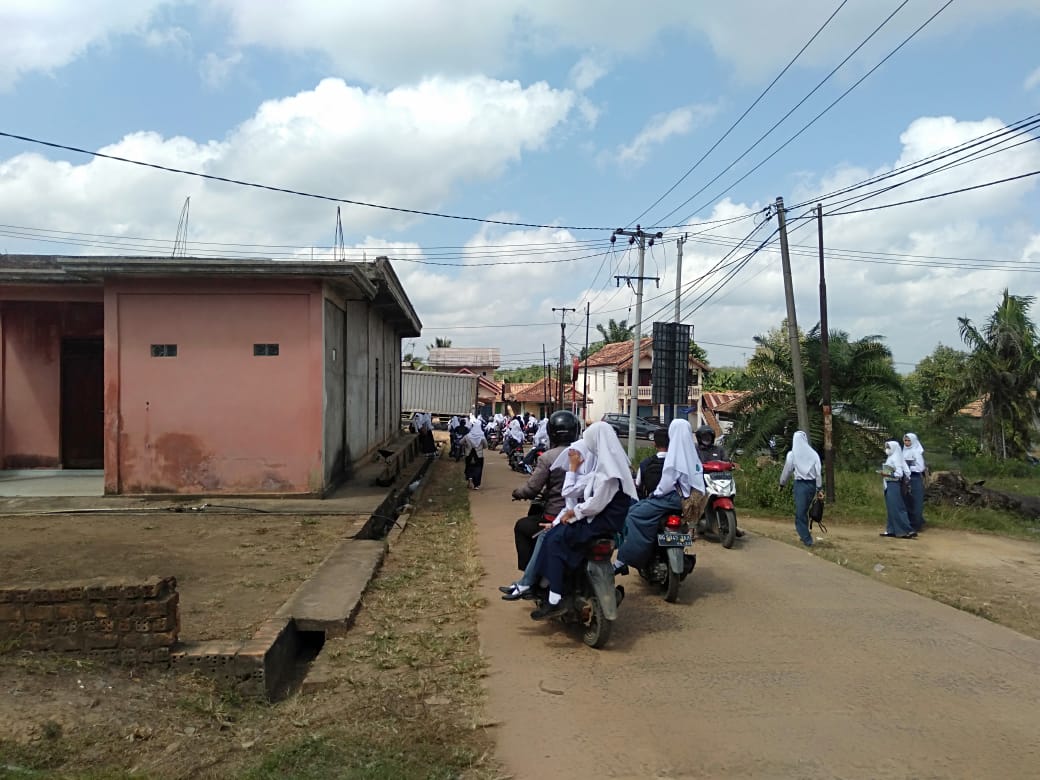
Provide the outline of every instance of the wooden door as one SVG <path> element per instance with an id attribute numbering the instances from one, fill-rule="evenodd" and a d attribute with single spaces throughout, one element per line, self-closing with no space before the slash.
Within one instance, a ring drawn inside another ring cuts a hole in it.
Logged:
<path id="1" fill-rule="evenodd" d="M 104 376 L 103 343 L 101 339 L 67 339 L 62 341 L 61 364 L 61 413 L 60 428 L 62 463 L 65 469 L 103 469 L 104 435 Z"/>

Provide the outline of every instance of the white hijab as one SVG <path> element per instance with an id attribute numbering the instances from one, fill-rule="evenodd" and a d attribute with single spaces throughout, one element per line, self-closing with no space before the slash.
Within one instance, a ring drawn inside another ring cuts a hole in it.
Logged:
<path id="1" fill-rule="evenodd" d="M 796 475 L 809 475 L 820 468 L 820 461 L 819 456 L 809 443 L 808 436 L 804 431 L 797 430 L 793 436 L 791 455 Z"/>
<path id="2" fill-rule="evenodd" d="M 549 441 L 549 437 L 547 431 L 548 423 L 548 419 L 544 419 L 538 423 L 537 429 L 533 437 L 533 443 L 537 446 L 540 442 L 548 445 Z"/>
<path id="3" fill-rule="evenodd" d="M 514 419 L 510 421 L 507 431 L 507 433 L 510 437 L 519 442 L 523 442 L 524 438 L 524 435 L 520 425 L 519 421 L 514 418 Z"/>
<path id="4" fill-rule="evenodd" d="M 611 478 L 617 479 L 621 490 L 633 499 L 638 497 L 632 474 L 629 460 L 613 428 L 607 423 L 599 421 L 589 426 L 585 431 L 582 438 L 590 453 L 596 456 L 596 463 L 590 484 L 593 488 Z"/>
<path id="5" fill-rule="evenodd" d="M 584 441 L 579 439 L 563 449 L 549 469 L 562 469 L 569 472 L 570 464 L 570 451 L 574 450 L 581 455 L 582 461 L 574 473 L 573 491 L 564 496 L 566 509 L 573 509 L 579 502 L 579 496 L 583 496 L 588 485 L 591 481 L 595 468 L 597 458 L 588 448 Z"/>
<path id="6" fill-rule="evenodd" d="M 905 475 L 909 475 L 909 469 L 904 460 L 900 444 L 893 440 L 885 442 L 885 451 L 887 455 L 884 465 L 892 468 L 892 477 L 897 478 Z"/>
<path id="7" fill-rule="evenodd" d="M 912 441 L 910 446 L 903 446 L 903 456 L 911 470 L 917 473 L 923 472 L 926 468 L 925 463 L 923 446 L 920 444 L 918 436 L 914 433 L 908 432 L 904 436 Z M 913 462 L 912 466 L 909 465 Z"/>
<path id="8" fill-rule="evenodd" d="M 667 494 L 675 487 L 687 498 L 693 490 L 704 494 L 705 489 L 702 465 L 694 442 L 692 428 L 686 419 L 675 419 L 668 426 L 669 443 L 664 462 L 660 481 L 653 495 L 658 496 Z"/>
<path id="9" fill-rule="evenodd" d="M 487 444 L 484 432 L 481 426 L 475 422 L 470 426 L 465 438 L 474 447 L 479 447 L 482 441 L 485 445 Z"/>

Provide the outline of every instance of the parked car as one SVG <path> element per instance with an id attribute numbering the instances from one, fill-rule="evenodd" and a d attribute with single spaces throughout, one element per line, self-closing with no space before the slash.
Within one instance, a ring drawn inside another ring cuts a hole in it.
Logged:
<path id="1" fill-rule="evenodd" d="M 612 426 L 619 437 L 627 437 L 629 430 L 629 415 L 618 413 L 608 413 L 603 415 L 602 421 L 606 422 Z M 643 439 L 652 440 L 655 432 L 660 429 L 665 428 L 665 426 L 660 425 L 649 422 L 642 418 L 636 418 L 636 438 Z"/>

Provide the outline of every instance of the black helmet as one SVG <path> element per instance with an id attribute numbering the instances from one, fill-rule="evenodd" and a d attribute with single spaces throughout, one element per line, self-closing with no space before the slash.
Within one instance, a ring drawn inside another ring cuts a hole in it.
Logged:
<path id="1" fill-rule="evenodd" d="M 576 415 L 566 410 L 560 410 L 552 414 L 549 418 L 547 428 L 550 442 L 553 447 L 569 444 L 577 440 L 580 430 L 580 423 Z"/>
<path id="2" fill-rule="evenodd" d="M 715 432 L 709 425 L 705 424 L 696 429 L 695 436 L 700 446 L 709 447 L 713 445 L 715 441 Z"/>

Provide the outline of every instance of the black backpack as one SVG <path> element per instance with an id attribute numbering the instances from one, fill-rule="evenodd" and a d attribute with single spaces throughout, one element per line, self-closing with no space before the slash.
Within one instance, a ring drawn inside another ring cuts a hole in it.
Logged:
<path id="1" fill-rule="evenodd" d="M 647 458 L 642 461 L 639 466 L 640 478 L 640 484 L 637 491 L 641 499 L 645 498 L 652 494 L 657 487 L 661 479 L 663 471 L 664 459 L 655 455 Z"/>

